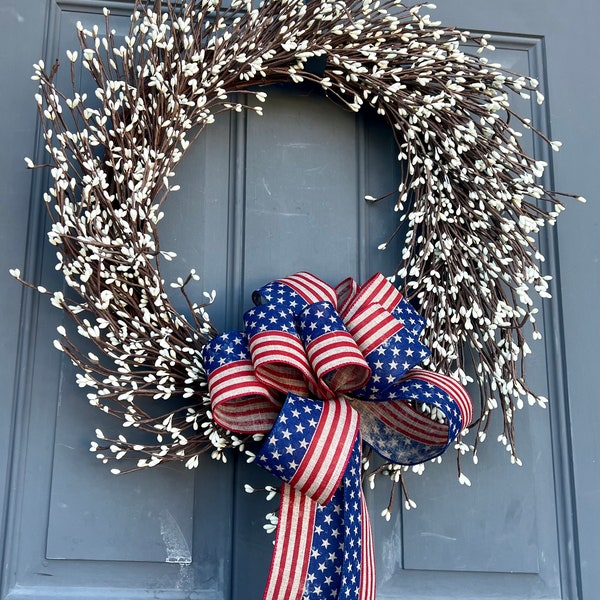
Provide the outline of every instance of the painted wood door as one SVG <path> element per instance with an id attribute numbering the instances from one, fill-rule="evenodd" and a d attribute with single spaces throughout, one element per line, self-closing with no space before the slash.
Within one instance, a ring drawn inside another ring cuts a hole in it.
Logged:
<path id="1" fill-rule="evenodd" d="M 0 454 L 3 527 L 2 598 L 118 599 L 153 598 L 260 599 L 268 568 L 273 539 L 263 532 L 264 514 L 275 508 L 260 497 L 242 492 L 246 482 L 258 487 L 268 476 L 236 459 L 224 466 L 205 459 L 194 472 L 172 466 L 116 478 L 86 451 L 95 427 L 115 428 L 88 406 L 74 380 L 74 371 L 51 346 L 60 314 L 6 276 L 10 267 L 20 267 L 29 279 L 57 286 L 52 255 L 44 245 L 43 178 L 23 171 L 22 156 L 41 156 L 29 66 L 43 56 L 48 64 L 74 45 L 75 22 L 100 22 L 102 5 L 109 5 L 125 29 L 130 3 L 116 0 L 0 0 L 0 7 L 2 168 L 0 287 L 2 335 L 0 339 L 3 416 Z M 550 410 L 531 409 L 519 415 L 518 441 L 524 468 L 512 467 L 493 440 L 483 450 L 479 466 L 466 466 L 473 487 L 458 486 L 452 458 L 408 482 L 419 509 L 395 513 L 390 524 L 377 517 L 388 501 L 383 485 L 368 493 L 374 522 L 380 598 L 550 598 L 594 600 L 597 590 L 599 478 L 598 459 L 598 307 L 598 206 L 571 206 L 556 229 L 540 240 L 555 278 L 554 299 L 543 306 L 545 342 L 537 344 L 529 375 L 532 384 L 550 397 Z M 383 253 L 375 250 L 395 227 L 388 204 L 366 205 L 360 198 L 393 190 L 397 177 L 395 150 L 388 129 L 368 115 L 347 113 L 314 93 L 286 86 L 270 90 L 264 118 L 243 114 L 224 117 L 206 131 L 187 156 L 177 175 L 182 189 L 171 199 L 160 240 L 180 255 L 165 275 L 174 279 L 194 266 L 203 276 L 198 290 L 217 288 L 217 304 L 211 315 L 221 327 L 236 327 L 256 285 L 303 268 L 333 283 L 351 274 L 361 281 L 377 269 L 390 274 L 395 266 L 394 247 Z M 522 104 L 539 126 L 566 146 L 558 156 L 546 157 L 541 148 L 532 149 L 551 161 L 549 185 L 593 198 L 597 191 L 598 119 L 597 29 L 600 24 L 595 0 L 581 0 L 566 7 L 557 0 L 497 3 L 490 0 L 462 0 L 443 4 L 436 13 L 445 23 L 494 33 L 498 62 L 542 80 L 548 102 L 540 108 Z"/>

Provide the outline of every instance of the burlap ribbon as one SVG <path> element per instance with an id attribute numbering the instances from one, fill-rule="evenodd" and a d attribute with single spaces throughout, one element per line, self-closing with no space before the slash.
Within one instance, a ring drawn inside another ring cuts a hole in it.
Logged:
<path id="1" fill-rule="evenodd" d="M 283 480 L 277 535 L 264 600 L 299 600 L 326 597 L 375 599 L 375 576 L 371 534 L 361 486 L 361 440 L 365 441 L 384 457 L 399 464 L 417 464 L 440 455 L 472 419 L 472 404 L 464 388 L 451 377 L 414 367 L 430 353 L 418 339 L 425 322 L 382 274 L 377 274 L 360 287 L 350 278 L 333 288 L 310 273 L 299 273 L 267 284 L 252 294 L 255 306 L 244 315 L 245 330 L 220 334 L 203 348 L 214 420 L 232 432 L 268 434 L 257 458 L 259 464 Z"/>

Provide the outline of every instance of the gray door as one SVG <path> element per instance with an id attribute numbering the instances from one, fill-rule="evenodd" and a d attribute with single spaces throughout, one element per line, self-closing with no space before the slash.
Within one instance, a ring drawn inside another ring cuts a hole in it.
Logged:
<path id="1" fill-rule="evenodd" d="M 258 469 L 233 459 L 223 466 L 206 458 L 194 472 L 172 466 L 116 477 L 87 451 L 96 427 L 114 430 L 116 425 L 87 405 L 72 369 L 51 346 L 60 315 L 42 299 L 21 289 L 6 273 L 19 266 L 27 278 L 56 287 L 52 252 L 45 247 L 45 226 L 41 195 L 44 179 L 24 171 L 22 156 L 40 156 L 30 65 L 43 56 L 48 64 L 75 45 L 75 22 L 100 23 L 102 6 L 108 3 L 126 27 L 128 2 L 88 0 L 0 0 L 1 112 L 0 284 L 2 409 L 0 445 L 0 490 L 3 532 L 2 598 L 70 598 L 77 599 L 192 598 L 249 600 L 262 597 L 273 541 L 262 529 L 265 513 L 275 509 L 260 496 L 244 494 L 244 482 L 259 488 L 269 478 Z M 598 163 L 598 9 L 595 0 L 566 5 L 558 0 L 508 1 L 462 0 L 447 3 L 435 12 L 445 23 L 494 33 L 498 62 L 543 81 L 548 102 L 541 107 L 520 106 L 551 136 L 564 142 L 564 150 L 551 158 L 552 186 L 589 197 L 591 204 L 570 206 L 557 227 L 540 241 L 555 277 L 554 298 L 543 306 L 544 342 L 537 344 L 529 372 L 530 383 L 550 398 L 550 410 L 532 409 L 519 414 L 518 442 L 523 468 L 512 467 L 492 438 L 483 448 L 479 466 L 465 466 L 473 487 L 458 485 L 452 457 L 409 480 L 409 488 L 419 507 L 406 513 L 397 508 L 390 524 L 377 516 L 388 503 L 385 484 L 369 494 L 377 554 L 378 598 L 420 598 L 591 599 L 597 598 L 600 488 L 598 426 L 599 288 L 597 178 Z M 198 290 L 217 288 L 217 306 L 211 315 L 221 327 L 236 327 L 256 285 L 304 268 L 335 284 L 349 274 L 362 281 L 377 269 L 390 274 L 395 266 L 394 248 L 384 253 L 375 250 L 393 228 L 387 205 L 366 206 L 360 198 L 393 190 L 397 176 L 394 146 L 387 128 L 366 115 L 346 113 L 319 96 L 291 87 L 271 89 L 264 117 L 233 114 L 210 126 L 186 157 L 177 175 L 182 189 L 171 198 L 161 236 L 162 245 L 180 255 L 166 275 L 172 279 L 194 267 L 203 275 Z"/>

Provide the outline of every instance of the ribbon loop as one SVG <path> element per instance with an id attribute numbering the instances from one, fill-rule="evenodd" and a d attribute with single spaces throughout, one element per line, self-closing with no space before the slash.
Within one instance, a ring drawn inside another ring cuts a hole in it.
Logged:
<path id="1" fill-rule="evenodd" d="M 346 279 L 336 288 L 340 305 L 340 314 L 349 331 L 359 346 L 372 372 L 372 376 L 366 387 L 352 391 L 352 397 L 373 401 L 385 398 L 386 390 L 396 384 L 407 372 L 425 359 L 431 352 L 417 339 L 424 325 L 424 321 L 400 293 L 381 273 L 377 273 L 360 287 L 350 278 Z"/>
<path id="2" fill-rule="evenodd" d="M 430 352 L 409 330 L 403 328 L 374 349 L 366 358 L 367 362 L 372 370 L 372 377 L 364 388 L 352 392 L 353 397 L 361 400 L 378 402 L 388 400 L 393 388 L 400 383 L 405 375 L 413 368 L 429 356 Z"/>
<path id="3" fill-rule="evenodd" d="M 354 314 L 364 306 L 372 304 L 377 304 L 402 322 L 405 327 L 418 337 L 425 325 L 425 320 L 415 310 L 402 294 L 380 273 L 376 273 L 360 287 L 351 285 L 355 283 L 350 279 L 342 282 L 339 293 L 343 295 L 345 290 L 349 287 L 356 290 L 354 294 L 346 297 L 340 312 L 345 322 L 353 318 Z"/>
<path id="4" fill-rule="evenodd" d="M 335 293 L 337 298 L 337 304 L 340 314 L 344 314 L 345 311 L 349 302 L 355 295 L 358 291 L 359 287 L 355 280 L 351 277 L 348 277 L 337 285 L 335 289 Z"/>
<path id="5" fill-rule="evenodd" d="M 383 344 L 404 328 L 403 324 L 379 304 L 371 304 L 363 307 L 350 318 L 346 319 L 346 324 L 350 333 L 355 340 L 363 355 L 367 357 L 377 348 Z"/>
<path id="6" fill-rule="evenodd" d="M 209 377 L 212 409 L 214 420 L 220 425 L 231 431 L 239 433 L 268 433 L 278 415 L 281 403 L 273 392 L 257 379 L 253 369 L 245 335 L 240 332 L 231 332 L 222 334 L 207 343 L 202 350 L 203 361 Z"/>
<path id="7" fill-rule="evenodd" d="M 468 426 L 472 418 L 472 403 L 464 387 L 451 377 L 420 369 L 413 369 L 389 392 L 387 401 L 352 403 L 361 415 L 361 435 L 383 457 L 398 464 L 413 465 L 428 461 L 442 454 L 453 441 L 464 427 Z"/>
<path id="8" fill-rule="evenodd" d="M 258 464 L 309 497 L 318 504 L 327 504 L 331 499 L 341 480 L 358 434 L 359 424 L 359 414 L 349 403 L 342 399 L 321 401 L 288 394 L 279 416 L 257 455 Z"/>
<path id="9" fill-rule="evenodd" d="M 283 305 L 269 304 L 261 305 L 246 312 L 244 322 L 249 341 L 249 346 L 256 375 L 264 384 L 284 393 L 290 392 L 301 395 L 307 395 L 317 390 L 318 386 L 307 358 L 304 348 L 297 331 L 293 312 Z"/>
<path id="10" fill-rule="evenodd" d="M 343 394 L 364 386 L 370 378 L 371 371 L 359 347 L 330 302 L 319 302 L 308 306 L 298 315 L 299 335 L 305 347 L 308 360 L 317 377 L 322 395 L 326 400 L 334 398 L 339 394 Z"/>
<path id="11" fill-rule="evenodd" d="M 294 275 L 274 281 L 254 292 L 252 296 L 253 302 L 257 305 L 273 303 L 277 304 L 286 303 L 294 313 L 300 312 L 306 305 L 327 300 L 336 307 L 337 299 L 335 290 L 325 282 L 310 273 L 300 272 Z"/>

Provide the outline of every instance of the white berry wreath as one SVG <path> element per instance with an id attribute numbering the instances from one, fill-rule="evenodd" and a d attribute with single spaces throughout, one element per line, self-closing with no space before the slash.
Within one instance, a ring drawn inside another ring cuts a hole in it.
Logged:
<path id="1" fill-rule="evenodd" d="M 309 0 L 264 1 L 259 7 L 243 0 L 171 0 L 166 3 L 137 0 L 129 33 L 122 41 L 111 28 L 107 9 L 105 29 L 77 27 L 81 50 L 68 52 L 74 89 L 68 95 L 53 83 L 58 63 L 48 70 L 42 61 L 35 65 L 36 94 L 50 166 L 50 170 L 52 183 L 44 197 L 51 223 L 49 242 L 57 248 L 57 269 L 63 274 L 66 291 L 51 292 L 38 286 L 76 327 L 67 331 L 61 326 L 55 344 L 79 369 L 77 379 L 92 405 L 117 418 L 124 427 L 145 432 L 139 441 L 132 435 L 105 436 L 99 429 L 92 449 L 103 462 L 134 460 L 115 473 L 180 460 L 193 469 L 204 451 L 224 461 L 226 448 L 244 448 L 247 439 L 218 425 L 213 418 L 201 350 L 217 333 L 205 309 L 216 297 L 205 292 L 206 304 L 196 302 L 187 285 L 199 278 L 194 270 L 173 284 L 186 297 L 192 316 L 191 323 L 174 308 L 161 274 L 161 262 L 175 257 L 159 243 L 158 230 L 176 167 L 189 146 L 221 112 L 249 110 L 262 114 L 262 106 L 247 106 L 249 96 L 265 102 L 267 85 L 282 82 L 313 82 L 328 97 L 355 112 L 370 106 L 388 123 L 395 138 L 402 171 L 395 206 L 399 226 L 408 227 L 396 277 L 405 296 L 413 302 L 426 321 L 423 342 L 432 350 L 426 366 L 468 384 L 468 365 L 473 363 L 481 406 L 471 427 L 478 429 L 475 443 L 457 442 L 458 454 L 473 450 L 485 436 L 493 412 L 499 408 L 504 418 L 503 442 L 517 463 L 513 431 L 515 410 L 526 404 L 547 404 L 525 382 L 523 358 L 529 352 L 525 332 L 530 328 L 538 338 L 532 294 L 548 297 L 548 277 L 539 270 L 543 258 L 535 246 L 535 235 L 545 223 L 552 223 L 563 207 L 556 194 L 539 183 L 545 164 L 528 155 L 520 143 L 521 129 L 529 129 L 556 151 L 561 144 L 549 140 L 509 106 L 511 92 L 543 101 L 535 80 L 488 63 L 481 53 L 490 47 L 487 36 L 468 33 L 431 21 L 423 5 L 407 6 L 400 0 Z M 93 97 L 79 92 L 74 74 L 80 62 L 96 84 Z M 389 463 L 383 471 L 397 482 L 401 469 Z M 95 343 L 95 352 L 84 351 L 80 336 Z"/>

